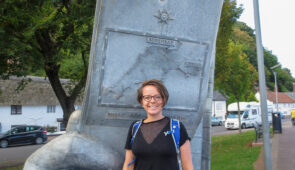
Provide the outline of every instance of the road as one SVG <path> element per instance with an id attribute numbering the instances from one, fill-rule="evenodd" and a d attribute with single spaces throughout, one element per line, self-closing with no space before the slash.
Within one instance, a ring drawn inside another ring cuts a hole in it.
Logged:
<path id="1" fill-rule="evenodd" d="M 28 157 L 35 151 L 39 148 L 43 146 L 45 144 L 40 144 L 42 145 L 29 145 L 13 146 L 6 148 L 0 148 L 0 169 L 4 167 L 14 166 L 23 164 L 25 161 L 27 157 Z M 56 136 L 48 136 L 48 142 L 54 138 Z"/>
<path id="2" fill-rule="evenodd" d="M 211 136 L 220 136 L 229 134 L 238 133 L 239 133 L 239 129 L 228 130 L 223 126 L 213 126 L 211 129 Z M 246 131 L 253 130 L 253 128 L 249 128 L 245 129 L 242 129 L 242 132 Z"/>
<path id="3" fill-rule="evenodd" d="M 211 129 L 211 136 L 220 136 L 230 134 L 237 133 L 240 131 L 237 129 L 232 130 L 228 130 L 223 126 L 213 126 Z M 289 119 L 281 119 L 282 123 L 282 125 L 283 127 L 286 123 L 292 121 Z M 253 130 L 255 128 L 249 128 L 245 129 L 242 129 L 242 132 L 245 131 Z"/>
<path id="4" fill-rule="evenodd" d="M 30 145 L 16 146 L 5 148 L 0 148 L 0 169 L 4 167 L 14 166 L 23 164 L 25 161 L 27 157 L 28 157 L 35 151 L 39 148 L 43 146 L 43 144 L 41 145 Z M 220 136 L 228 134 L 238 133 L 240 131 L 238 130 L 228 130 L 223 126 L 213 126 L 211 129 L 211 135 L 214 136 Z M 285 122 L 290 121 L 290 119 L 282 119 L 282 126 L 284 126 Z M 48 142 L 56 137 L 54 136 L 48 136 Z M 242 129 L 242 133 L 244 131 L 253 130 L 253 128 L 250 128 L 246 129 Z"/>

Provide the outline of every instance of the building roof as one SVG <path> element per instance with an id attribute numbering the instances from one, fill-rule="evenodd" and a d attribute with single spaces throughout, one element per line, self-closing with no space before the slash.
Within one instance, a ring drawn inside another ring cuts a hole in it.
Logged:
<path id="1" fill-rule="evenodd" d="M 286 94 L 281 92 L 278 92 L 278 103 L 295 103 L 295 100 Z M 268 91 L 267 94 L 267 99 L 275 103 L 276 101 L 276 94 L 277 93 Z"/>
<path id="2" fill-rule="evenodd" d="M 25 78 L 21 77 L 21 78 L 14 77 L 10 77 L 9 80 L 0 80 L 0 106 L 9 105 L 60 105 L 58 100 L 48 80 L 43 77 L 40 77 L 28 76 Z M 23 79 L 28 80 L 27 84 L 24 88 L 24 89 L 17 92 L 16 89 L 18 88 L 19 84 Z M 61 79 L 61 84 L 65 85 L 71 81 L 65 79 Z M 82 100 L 80 96 L 76 101 L 76 105 L 82 103 Z"/>
<path id="3" fill-rule="evenodd" d="M 295 100 L 295 92 L 285 92 L 285 94 L 286 94 L 291 97 L 291 98 Z"/>
<path id="4" fill-rule="evenodd" d="M 225 101 L 228 99 L 218 91 L 214 91 L 213 94 L 213 101 Z"/>

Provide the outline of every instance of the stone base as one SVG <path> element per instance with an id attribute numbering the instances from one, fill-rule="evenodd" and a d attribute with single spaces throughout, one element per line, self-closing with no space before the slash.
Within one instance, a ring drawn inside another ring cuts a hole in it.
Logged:
<path id="1" fill-rule="evenodd" d="M 111 149 L 111 147 L 107 146 L 94 138 L 75 132 L 76 133 L 68 133 L 64 135 L 58 137 L 48 143 L 31 155 L 27 160 L 24 167 L 24 170 L 56 170 L 60 169 L 65 170 L 79 170 L 83 169 L 92 170 L 112 170 L 121 169 L 123 159 L 121 155 Z"/>
<path id="2" fill-rule="evenodd" d="M 124 156 L 115 151 L 112 147 L 105 143 L 103 143 L 96 138 L 83 134 L 79 133 L 79 122 L 81 119 L 81 110 L 77 110 L 72 113 L 67 126 L 67 130 L 66 134 L 60 136 L 51 141 L 39 149 L 30 156 L 26 161 L 24 166 L 24 170 L 117 170 L 121 169 L 123 164 Z"/>

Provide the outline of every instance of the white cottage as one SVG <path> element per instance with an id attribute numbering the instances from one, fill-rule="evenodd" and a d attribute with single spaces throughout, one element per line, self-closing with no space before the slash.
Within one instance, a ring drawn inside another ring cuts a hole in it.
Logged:
<path id="1" fill-rule="evenodd" d="M 285 117 L 290 117 L 291 113 L 291 109 L 295 108 L 295 99 L 294 99 L 285 93 L 283 92 L 279 92 L 277 93 L 278 103 L 278 111 L 283 113 Z M 267 92 L 267 100 L 273 103 L 274 112 L 275 111 L 277 111 L 276 102 L 276 92 L 268 91 Z M 258 91 L 255 95 L 258 100 L 260 99 L 260 94 Z"/>
<path id="2" fill-rule="evenodd" d="M 12 77 L 8 80 L 0 80 L 0 132 L 6 131 L 17 125 L 31 125 L 50 126 L 57 127 L 58 130 L 64 127 L 58 120 L 61 120 L 63 116 L 63 112 L 61 107 L 49 83 L 49 81 L 44 78 L 40 77 L 35 77 L 31 76 L 26 78 L 30 80 L 24 89 L 17 92 L 16 90 L 19 84 L 23 78 Z M 70 81 L 66 80 L 60 80 L 65 84 Z"/>
<path id="3" fill-rule="evenodd" d="M 222 95 L 219 91 L 214 91 L 213 93 L 212 110 L 212 116 L 214 116 L 220 118 L 224 121 L 225 121 L 226 109 L 226 97 Z"/>

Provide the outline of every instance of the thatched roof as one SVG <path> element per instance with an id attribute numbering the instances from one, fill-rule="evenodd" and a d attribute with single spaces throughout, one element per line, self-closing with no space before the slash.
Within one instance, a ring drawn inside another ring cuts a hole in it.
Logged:
<path id="1" fill-rule="evenodd" d="M 218 91 L 214 91 L 213 94 L 213 101 L 225 101 L 228 99 Z"/>
<path id="2" fill-rule="evenodd" d="M 47 78 L 41 77 L 28 76 L 25 78 L 21 77 L 21 78 L 14 77 L 10 77 L 9 80 L 0 80 L 0 106 L 9 105 L 60 105 Z M 28 84 L 25 86 L 23 90 L 16 91 L 17 87 L 18 89 L 19 84 L 23 79 L 27 79 L 26 80 L 30 79 L 32 81 L 27 81 Z M 76 104 L 81 104 L 82 102 L 81 97 L 80 97 L 76 100 Z M 69 80 L 63 79 L 61 81 L 62 84 L 65 84 L 69 83 Z"/>

